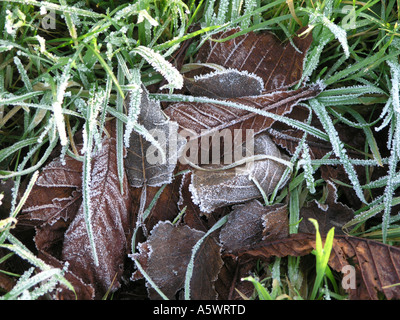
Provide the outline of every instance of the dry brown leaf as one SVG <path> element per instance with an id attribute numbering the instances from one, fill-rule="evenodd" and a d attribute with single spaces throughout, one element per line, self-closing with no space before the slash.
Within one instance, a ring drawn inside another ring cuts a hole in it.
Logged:
<path id="1" fill-rule="evenodd" d="M 170 118 L 178 123 L 180 128 L 188 130 L 188 136 L 193 140 L 202 136 L 211 135 L 216 132 L 220 132 L 225 129 L 229 129 L 232 133 L 236 130 L 244 130 L 249 129 L 254 130 L 254 134 L 260 133 L 271 127 L 275 120 L 249 111 L 233 107 L 210 103 L 197 103 L 182 102 L 171 105 L 164 111 Z M 321 87 L 318 85 L 311 86 L 289 91 L 278 91 L 255 96 L 240 97 L 229 99 L 226 101 L 246 105 L 261 110 L 271 112 L 278 115 L 284 115 L 291 112 L 293 107 L 302 101 L 317 96 L 321 91 Z M 243 140 L 246 134 L 242 134 Z"/>
<path id="2" fill-rule="evenodd" d="M 240 203 L 260 197 L 261 193 L 259 189 L 252 179 L 255 179 L 260 185 L 266 194 L 270 194 L 275 188 L 279 182 L 286 166 L 276 160 L 283 159 L 281 153 L 267 135 L 257 135 L 254 140 L 254 155 L 267 155 L 276 159 L 268 159 L 251 162 L 235 168 L 218 171 L 214 170 L 223 167 L 223 165 L 215 165 L 203 166 L 203 170 L 194 169 L 192 175 L 192 180 L 189 188 L 192 193 L 194 203 L 199 205 L 201 211 L 205 213 L 210 213 L 217 208 L 234 204 Z"/>
<path id="3" fill-rule="evenodd" d="M 253 200 L 241 205 L 234 206 L 226 224 L 222 228 L 220 234 L 220 241 L 224 250 L 228 252 L 243 250 L 247 248 L 253 247 L 265 237 L 269 240 L 276 238 L 285 238 L 288 234 L 288 216 L 286 206 L 282 204 L 267 206 L 262 205 L 258 200 Z"/>
<path id="4" fill-rule="evenodd" d="M 400 299 L 400 286 L 391 286 L 400 283 L 400 249 L 396 247 L 383 244 L 377 241 L 354 237 L 338 235 L 334 237 L 331 255 L 328 263 L 331 268 L 341 273 L 345 266 L 355 266 L 356 287 L 347 289 L 350 299 L 375 300 L 379 297 L 378 293 L 382 292 L 387 299 Z M 315 247 L 315 234 L 310 234 L 298 233 L 287 238 L 265 243 L 251 249 L 238 253 L 240 259 L 267 259 L 273 256 L 281 257 L 288 256 L 301 256 L 309 254 Z"/>
<path id="5" fill-rule="evenodd" d="M 92 211 L 91 220 L 96 248 L 98 252 L 99 264 L 95 264 L 93 260 L 82 205 L 65 234 L 62 255 L 62 259 L 70 263 L 72 272 L 81 277 L 84 282 L 93 284 L 97 295 L 103 294 L 109 289 L 114 292 L 120 285 L 119 281 L 124 269 L 124 261 L 128 248 L 127 244 L 130 224 L 130 209 L 131 201 L 128 192 L 121 195 L 117 166 L 116 142 L 114 138 L 103 139 L 102 149 L 93 156 L 91 185 L 90 192 Z M 125 175 L 123 189 L 128 190 L 128 183 Z"/>
<path id="6" fill-rule="evenodd" d="M 143 243 L 139 244 L 139 253 L 133 254 L 133 259 L 137 259 L 151 279 L 166 296 L 170 299 L 176 299 L 184 285 L 187 266 L 190 260 L 193 246 L 203 237 L 205 233 L 188 227 L 180 225 L 174 226 L 170 221 L 165 222 L 159 222 L 153 229 L 147 241 Z M 216 294 L 213 283 L 217 278 L 219 272 L 222 265 L 222 260 L 220 256 L 220 248 L 213 238 L 209 237 L 202 243 L 201 247 L 197 252 L 194 265 L 193 274 L 190 285 L 191 289 L 191 299 L 198 300 L 208 299 L 212 300 L 216 299 Z M 150 299 L 159 299 L 161 298 L 155 290 L 149 285 L 148 290 Z M 143 275 L 137 270 L 132 276 L 132 280 L 140 279 Z"/>
<path id="7" fill-rule="evenodd" d="M 298 231 L 301 233 L 313 233 L 315 229 L 314 225 L 308 220 L 311 218 L 317 220 L 321 234 L 326 235 L 331 228 L 335 227 L 335 235 L 344 234 L 344 233 L 341 227 L 354 218 L 354 211 L 347 206 L 337 201 L 337 191 L 335 186 L 331 181 L 327 181 L 327 198 L 324 204 L 320 204 L 315 200 L 306 204 L 306 205 L 301 208 L 300 213 L 301 223 L 300 221 Z"/>
<path id="8" fill-rule="evenodd" d="M 207 41 L 200 49 L 196 58 L 196 62 L 217 64 L 227 68 L 236 69 L 240 71 L 246 71 L 257 75 L 264 80 L 264 91 L 274 90 L 293 85 L 299 81 L 302 75 L 304 58 L 312 42 L 312 34 L 310 33 L 304 39 L 296 36 L 292 39 L 296 49 L 292 44 L 288 43 L 284 46 L 271 32 L 250 32 L 245 34 L 223 42 Z M 215 39 L 223 39 L 238 32 L 240 29 L 232 29 L 227 31 L 219 33 L 214 36 Z"/>
<path id="9" fill-rule="evenodd" d="M 110 138 L 105 137 L 102 144 L 102 149 L 93 155 L 91 178 L 91 193 L 92 215 L 91 219 L 96 245 L 99 255 L 99 266 L 94 265 L 83 213 L 81 186 L 82 163 L 65 155 L 65 166 L 60 158 L 56 158 L 43 169 L 25 204 L 24 213 L 21 217 L 23 223 L 36 225 L 35 243 L 39 251 L 39 255 L 50 264 L 68 262 L 70 277 L 80 279 L 73 282 L 81 287 L 75 289 L 85 295 L 80 299 L 87 299 L 89 293 L 95 289 L 95 297 L 100 298 L 109 289 L 114 291 L 118 288 L 127 252 L 127 243 L 129 235 L 131 201 L 129 191 L 121 195 L 117 169 L 115 131 L 113 127 L 109 126 L 107 131 L 112 133 Z M 58 294 L 64 298 L 74 296 L 69 293 L 65 292 Z M 124 180 L 124 190 L 128 190 L 128 183 L 125 175 Z"/>
<path id="10" fill-rule="evenodd" d="M 161 186 L 166 183 L 170 183 L 179 157 L 187 141 L 178 134 L 178 127 L 176 123 L 167 119 L 161 109 L 160 103 L 149 99 L 147 90 L 143 89 L 140 108 L 140 113 L 138 117 L 137 122 L 141 125 L 157 140 L 165 155 L 165 160 L 158 149 L 150 142 L 145 139 L 145 137 L 135 131 L 133 131 L 130 137 L 130 142 L 125 161 L 125 167 L 130 185 L 134 187 L 141 187 L 145 184 L 148 186 Z M 125 101 L 125 105 L 129 105 L 130 94 Z"/>

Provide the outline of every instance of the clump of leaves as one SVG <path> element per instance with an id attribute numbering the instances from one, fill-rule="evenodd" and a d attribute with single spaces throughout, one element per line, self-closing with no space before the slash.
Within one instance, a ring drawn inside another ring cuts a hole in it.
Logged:
<path id="1" fill-rule="evenodd" d="M 355 237 L 362 229 L 379 236 L 384 243 L 396 229 L 398 219 L 392 213 L 398 203 L 396 166 L 398 161 L 398 49 L 395 1 L 385 6 L 369 0 L 362 8 L 353 3 L 349 12 L 341 1 L 310 2 L 275 1 L 267 4 L 221 0 L 196 3 L 143 1 L 132 4 L 112 2 L 106 9 L 104 2 L 89 9 L 90 2 L 69 6 L 67 2 L 12 1 L 2 7 L 0 23 L 6 31 L 0 47 L 5 62 L 0 66 L 0 128 L 4 133 L 0 155 L 0 178 L 14 180 L 9 213 L 1 223 L 0 248 L 15 252 L 40 270 L 37 277 L 29 269 L 5 298 L 36 297 L 52 291 L 55 298 L 94 299 L 121 288 L 121 278 L 145 278 L 150 298 L 162 298 L 230 299 L 237 296 L 235 289 L 250 288 L 239 279 L 246 278 L 258 259 L 268 262 L 271 257 L 300 256 L 322 249 L 306 220 L 310 216 L 319 221 L 322 235 L 333 224 L 339 229 L 331 239 L 332 251 L 329 260 L 326 254 L 317 276 L 331 269 L 341 272 L 346 265 L 354 265 L 357 276 L 357 288 L 347 290 L 350 298 L 377 299 L 380 291 L 389 299 L 398 298 L 396 248 L 376 241 Z M 224 135 L 220 165 L 197 162 L 198 155 L 188 159 L 184 145 L 210 151 L 218 142 L 206 143 L 206 139 L 226 129 L 238 135 Z M 246 130 L 250 130 L 258 152 L 232 164 L 233 153 L 223 150 L 231 142 L 242 147 Z M 17 224 L 34 226 L 37 258 L 10 232 L 16 218 Z M 54 33 L 38 26 L 48 14 L 55 16 L 55 25 L 65 24 L 68 30 Z M 188 264 L 185 270 L 171 262 L 167 271 L 158 260 L 176 252 Z M 171 137 L 179 130 L 191 133 L 177 138 L 171 147 Z M 129 254 L 137 269 L 126 269 Z M 9 287 L 8 276 L 0 278 L 0 285 Z M 198 283 L 204 273 L 208 280 L 204 287 Z M 383 219 L 376 224 L 374 218 L 381 212 Z M 32 8 L 40 9 L 40 15 L 31 15 Z M 316 285 L 311 298 L 320 296 Z M 383 135 L 388 143 L 381 143 L 378 134 Z M 274 33 L 287 40 L 283 45 Z M 247 219 L 255 225 L 245 228 Z M 176 249 L 176 237 L 183 245 Z M 202 28 L 191 29 L 195 22 Z M 239 187 L 248 190 L 240 195 Z"/>

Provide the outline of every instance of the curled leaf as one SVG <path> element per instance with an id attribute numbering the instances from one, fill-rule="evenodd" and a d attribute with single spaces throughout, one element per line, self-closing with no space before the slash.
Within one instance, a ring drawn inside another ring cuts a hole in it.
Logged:
<path id="1" fill-rule="evenodd" d="M 150 136 L 145 136 L 135 131 L 132 132 L 129 142 L 130 147 L 127 150 L 127 155 L 125 161 L 125 165 L 130 185 L 134 187 L 140 187 L 145 184 L 148 186 L 159 186 L 172 181 L 172 177 L 178 158 L 186 143 L 185 139 L 178 134 L 178 127 L 176 123 L 168 120 L 162 111 L 159 102 L 153 101 L 148 98 L 147 92 L 143 92 L 141 99 L 140 113 L 138 117 L 137 122 L 141 125 Z M 129 104 L 130 95 L 125 102 Z"/>
<path id="2" fill-rule="evenodd" d="M 270 194 L 278 184 L 286 167 L 282 162 L 284 161 L 280 152 L 276 146 L 267 135 L 263 134 L 255 137 L 254 142 L 254 154 L 265 156 L 265 160 L 254 161 L 250 161 L 238 167 L 225 170 L 220 170 L 224 165 L 215 165 L 203 166 L 201 170 L 194 169 L 192 175 L 192 181 L 189 188 L 192 193 L 194 203 L 199 205 L 202 212 L 209 213 L 217 208 L 243 202 L 261 197 L 259 186 L 265 194 Z"/>

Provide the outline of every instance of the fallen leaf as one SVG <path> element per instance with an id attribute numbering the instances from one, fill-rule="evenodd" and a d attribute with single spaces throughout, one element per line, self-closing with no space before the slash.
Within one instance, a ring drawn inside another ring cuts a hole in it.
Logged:
<path id="1" fill-rule="evenodd" d="M 232 211 L 229 216 L 227 223 L 222 228 L 220 234 L 220 241 L 224 250 L 228 252 L 243 250 L 252 247 L 261 241 L 265 236 L 269 239 L 276 238 L 285 238 L 288 234 L 288 216 L 286 206 L 282 204 L 268 206 L 264 206 L 257 200 L 253 200 L 244 204 L 234 206 Z"/>
<path id="2" fill-rule="evenodd" d="M 69 263 L 69 273 L 79 287 L 81 282 L 85 287 L 78 288 L 85 296 L 77 298 L 87 299 L 90 291 L 94 289 L 95 298 L 100 298 L 109 289 L 114 292 L 119 286 L 125 258 L 127 254 L 127 244 L 130 234 L 130 211 L 131 201 L 129 191 L 121 195 L 117 169 L 115 130 L 111 124 L 107 130 L 111 133 L 111 137 L 103 139 L 102 148 L 93 155 L 90 192 L 92 209 L 91 221 L 99 260 L 98 267 L 93 260 L 83 213 L 81 188 L 82 182 L 82 162 L 65 155 L 65 165 L 61 158 L 56 158 L 43 169 L 25 204 L 21 218 L 23 223 L 36 225 L 35 243 L 41 256 L 50 264 L 56 264 Z M 128 190 L 128 183 L 125 175 L 124 180 L 124 190 Z M 59 295 L 65 298 L 74 296 L 66 292 Z"/>
<path id="3" fill-rule="evenodd" d="M 317 220 L 321 234 L 326 235 L 331 228 L 335 227 L 335 235 L 344 234 L 342 227 L 354 217 L 354 211 L 347 206 L 337 201 L 337 190 L 335 185 L 331 181 L 327 181 L 327 198 L 324 204 L 319 203 L 316 200 L 309 202 L 301 208 L 300 213 L 301 223 L 300 221 L 298 231 L 301 233 L 313 233 L 315 229 L 314 225 L 308 220 L 311 218 Z"/>
<path id="4" fill-rule="evenodd" d="M 93 260 L 83 210 L 83 206 L 81 206 L 75 218 L 69 227 L 65 234 L 62 255 L 63 260 L 70 263 L 72 272 L 82 278 L 84 282 L 93 284 L 97 295 L 104 294 L 109 288 L 112 292 L 119 288 L 119 281 L 124 269 L 124 262 L 127 252 L 127 245 L 130 223 L 130 205 L 131 201 L 128 192 L 121 195 L 117 166 L 116 138 L 104 138 L 102 145 L 102 149 L 93 155 L 90 193 L 92 209 L 91 221 L 99 262 L 97 266 Z M 128 183 L 125 175 L 123 189 L 128 190 Z"/>
<path id="5" fill-rule="evenodd" d="M 333 241 L 333 245 L 331 255 L 328 263 L 331 268 L 339 272 L 344 272 L 344 267 L 349 267 L 354 266 L 355 274 L 355 288 L 350 288 L 346 289 L 351 300 L 377 300 L 379 297 L 378 292 L 383 293 L 388 300 L 400 298 L 400 286 L 391 286 L 400 283 L 400 249 L 396 247 L 383 244 L 377 241 L 349 236 L 336 235 Z M 299 233 L 291 235 L 287 238 L 261 244 L 251 249 L 240 252 L 237 256 L 241 259 L 267 259 L 273 256 L 281 257 L 288 256 L 301 256 L 309 254 L 315 247 L 315 234 L 310 234 Z"/>
<path id="6" fill-rule="evenodd" d="M 211 135 L 214 133 L 218 133 L 225 129 L 229 129 L 232 134 L 235 130 L 253 130 L 254 134 L 260 133 L 270 128 L 275 121 L 274 119 L 252 112 L 243 109 L 212 103 L 202 103 L 180 102 L 171 105 L 164 111 L 170 118 L 178 123 L 180 128 L 189 131 L 187 135 L 190 139 L 194 140 L 202 136 Z M 271 112 L 277 115 L 284 115 L 291 112 L 293 107 L 302 101 L 317 96 L 321 91 L 320 85 L 313 85 L 295 90 L 270 92 L 256 96 L 239 97 L 228 99 L 226 101 L 247 106 L 261 110 Z M 179 132 L 183 135 L 182 131 Z"/>
<path id="7" fill-rule="evenodd" d="M 186 84 L 193 95 L 223 99 L 232 104 L 240 105 L 274 113 L 281 116 L 290 113 L 299 102 L 309 99 L 318 95 L 322 89 L 319 83 L 294 90 L 286 89 L 301 79 L 303 60 L 312 40 L 311 35 L 303 39 L 295 38 L 294 42 L 298 50 L 289 44 L 284 47 L 271 33 L 251 33 L 223 42 L 207 41 L 200 49 L 195 61 L 205 64 L 217 64 L 226 70 L 208 73 L 204 68 L 188 74 Z M 184 156 L 192 145 L 197 146 L 201 144 L 200 137 L 219 135 L 229 130 L 234 144 L 241 130 L 242 143 L 245 139 L 245 131 L 252 130 L 253 134 L 258 134 L 270 128 L 275 120 L 257 113 L 231 106 L 221 105 L 216 102 L 205 103 L 185 102 L 174 103 L 165 109 L 165 114 L 178 123 L 181 129 L 180 133 L 189 140 Z M 215 35 L 217 39 L 221 39 L 237 32 L 237 29 Z M 264 82 L 264 89 L 260 92 L 260 82 Z"/>
<path id="8" fill-rule="evenodd" d="M 148 186 L 160 186 L 166 183 L 171 183 L 173 174 L 179 156 L 186 144 L 186 140 L 178 134 L 178 127 L 176 123 L 167 119 L 161 109 L 160 102 L 149 100 L 147 90 L 143 89 L 140 108 L 140 113 L 136 122 L 143 126 L 153 137 L 157 141 L 165 156 L 164 158 L 159 150 L 149 141 L 143 136 L 134 130 L 130 137 L 130 142 L 125 161 L 125 167 L 130 185 L 134 187 L 141 187 L 145 184 Z M 125 104 L 129 104 L 130 94 L 125 100 Z"/>
<path id="9" fill-rule="evenodd" d="M 143 208 L 150 211 L 144 223 L 147 230 L 151 230 L 159 221 L 165 221 L 167 220 L 172 221 L 179 214 L 180 210 L 178 204 L 180 197 L 179 193 L 182 177 L 181 175 L 174 177 L 172 182 L 162 187 L 146 187 L 146 201 Z M 140 200 L 142 192 L 142 188 L 130 188 L 131 196 L 133 200 L 133 212 L 139 212 L 141 204 Z M 152 203 L 156 197 L 161 189 L 161 193 L 153 206 Z"/>
<path id="10" fill-rule="evenodd" d="M 303 71 L 303 60 L 312 42 L 312 34 L 310 33 L 305 37 L 301 38 L 296 35 L 292 38 L 294 46 L 290 43 L 283 45 L 275 35 L 269 32 L 250 32 L 226 41 L 220 42 L 209 40 L 201 47 L 196 57 L 196 62 L 221 65 L 226 68 L 230 68 L 255 74 L 264 80 L 264 90 L 266 91 L 279 89 L 283 87 L 295 85 L 300 79 Z M 239 29 L 232 29 L 227 31 L 216 34 L 214 38 L 220 40 L 233 35 L 239 31 Z M 299 34 L 305 29 L 301 29 Z"/>
<path id="11" fill-rule="evenodd" d="M 265 155 L 271 158 L 262 160 L 249 162 L 239 167 L 215 171 L 223 167 L 223 165 L 215 165 L 203 166 L 201 170 L 197 169 L 193 169 L 191 184 L 189 188 L 192 194 L 193 202 L 199 206 L 201 211 L 205 213 L 210 213 L 217 208 L 243 202 L 261 197 L 261 192 L 254 182 L 254 178 L 259 183 L 263 190 L 268 195 L 273 191 L 279 182 L 286 166 L 278 161 L 283 159 L 281 154 L 276 146 L 267 135 L 260 135 L 255 137 L 254 142 L 254 155 Z"/>
<path id="12" fill-rule="evenodd" d="M 263 231 L 262 236 L 263 234 L 262 241 L 271 241 L 273 240 L 287 237 L 289 235 L 289 231 L 288 210 L 286 204 L 274 204 L 276 205 L 267 206 L 268 210 L 262 215 Z"/>
<path id="13" fill-rule="evenodd" d="M 146 242 L 139 244 L 139 252 L 132 255 L 133 259 L 137 259 L 145 271 L 162 292 L 170 299 L 176 299 L 179 292 L 184 286 L 186 270 L 190 260 L 193 246 L 203 237 L 205 233 L 182 225 L 175 226 L 168 222 L 159 222 L 153 229 L 149 237 Z M 220 256 L 220 247 L 212 237 L 208 237 L 202 244 L 196 255 L 195 260 L 193 274 L 190 285 L 191 291 L 191 299 L 196 300 L 215 300 L 217 295 L 213 284 L 217 278 L 220 269 L 222 265 L 222 260 Z M 160 299 L 158 293 L 153 289 L 149 285 L 148 290 L 150 299 Z M 132 276 L 132 280 L 137 280 L 142 277 L 141 272 L 137 271 Z"/>
<path id="14" fill-rule="evenodd" d="M 230 98 L 259 95 L 262 93 L 264 85 L 263 80 L 259 77 L 246 71 L 239 71 L 235 69 L 226 69 L 222 71 L 218 71 L 194 77 L 193 79 L 189 78 L 185 78 L 185 85 L 192 95 L 197 96 L 204 96 L 212 98 Z"/>

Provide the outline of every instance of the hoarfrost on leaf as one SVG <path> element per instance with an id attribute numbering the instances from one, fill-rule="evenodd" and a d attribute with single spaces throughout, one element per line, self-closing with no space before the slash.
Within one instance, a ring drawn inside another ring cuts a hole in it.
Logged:
<path id="1" fill-rule="evenodd" d="M 199 206 L 202 212 L 209 213 L 217 208 L 247 201 L 261 196 L 259 188 L 249 178 L 250 176 L 255 177 L 266 194 L 272 193 L 286 168 L 286 166 L 279 161 L 273 160 L 275 159 L 284 161 L 283 157 L 279 150 L 269 137 L 265 134 L 260 134 L 254 138 L 254 155 L 267 155 L 267 159 L 256 161 L 251 161 L 239 167 L 221 171 L 217 170 L 221 165 L 202 166 L 202 170 L 194 170 L 192 174 L 192 181 L 189 187 L 193 198 L 193 202 Z M 246 151 L 245 146 L 243 146 L 245 153 Z"/>
<path id="2" fill-rule="evenodd" d="M 245 70 L 241 71 L 230 68 L 222 71 L 216 71 L 209 73 L 195 76 L 193 80 L 186 78 L 185 80 L 185 84 L 188 90 L 195 96 L 206 96 L 212 98 L 231 98 L 249 96 L 256 96 L 261 94 L 264 87 L 264 83 L 261 77 L 258 76 Z"/>
<path id="3" fill-rule="evenodd" d="M 159 186 L 172 181 L 173 172 L 180 156 L 186 144 L 186 140 L 178 134 L 178 126 L 176 122 L 169 121 L 161 109 L 160 102 L 149 100 L 147 91 L 143 86 L 143 92 L 141 96 L 140 112 L 137 118 L 137 124 L 146 130 L 150 136 L 144 136 L 139 132 L 137 126 L 130 136 L 129 146 L 125 160 L 125 168 L 126 168 L 130 185 L 134 187 L 141 187 L 145 184 L 149 186 Z M 128 95 L 124 103 L 129 105 L 130 101 L 130 95 Z M 151 138 L 158 144 L 151 143 Z M 164 159 L 161 153 L 165 155 Z"/>

